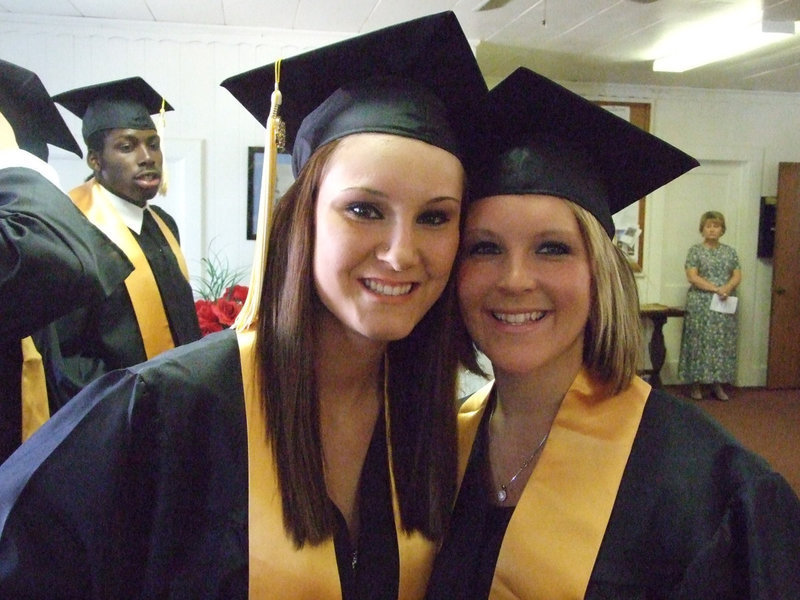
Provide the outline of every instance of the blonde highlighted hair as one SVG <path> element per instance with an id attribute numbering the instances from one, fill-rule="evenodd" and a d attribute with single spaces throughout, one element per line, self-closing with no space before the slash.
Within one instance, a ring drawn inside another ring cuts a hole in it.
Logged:
<path id="1" fill-rule="evenodd" d="M 616 393 L 628 386 L 635 375 L 640 358 L 641 336 L 638 292 L 633 272 L 626 256 L 612 241 L 597 219 L 589 212 L 573 202 L 566 201 L 576 217 L 588 253 L 592 275 L 591 288 L 592 299 L 589 317 L 585 331 L 583 364 L 588 370 L 611 386 Z"/>

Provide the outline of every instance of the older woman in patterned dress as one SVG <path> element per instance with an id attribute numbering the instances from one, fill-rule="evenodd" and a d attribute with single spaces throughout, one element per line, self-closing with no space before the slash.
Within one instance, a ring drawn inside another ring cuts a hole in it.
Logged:
<path id="1" fill-rule="evenodd" d="M 678 375 L 685 381 L 692 382 L 691 398 L 698 400 L 703 398 L 701 384 L 711 384 L 713 395 L 719 400 L 729 400 L 721 384 L 734 382 L 736 367 L 737 321 L 736 312 L 721 312 L 711 308 L 713 296 L 717 295 L 723 306 L 734 293 L 741 280 L 740 264 L 735 250 L 730 246 L 719 242 L 726 230 L 724 214 L 716 211 L 708 211 L 701 216 L 699 229 L 704 241 L 689 248 L 685 264 L 687 278 L 691 285 L 687 295 L 686 310 L 678 370 Z"/>

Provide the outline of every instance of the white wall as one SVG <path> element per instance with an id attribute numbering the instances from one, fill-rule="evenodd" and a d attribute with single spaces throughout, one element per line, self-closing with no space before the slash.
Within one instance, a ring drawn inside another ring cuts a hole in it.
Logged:
<path id="1" fill-rule="evenodd" d="M 647 197 L 644 267 L 638 280 L 642 301 L 682 306 L 687 287 L 682 271 L 687 247 L 702 240 L 697 230 L 700 215 L 706 210 L 717 209 L 726 215 L 727 233 L 723 240 L 736 248 L 742 265 L 743 280 L 739 290 L 739 359 L 736 384 L 746 386 L 765 384 L 772 273 L 771 260 L 756 258 L 760 197 L 777 195 L 778 162 L 800 162 L 800 94 L 765 93 L 583 84 L 565 84 L 575 91 L 593 98 L 652 102 L 651 132 L 699 158 L 702 166 Z M 662 375 L 666 382 L 675 382 L 682 323 L 680 319 L 669 319 L 664 329 L 667 347 L 667 359 Z"/>
<path id="2" fill-rule="evenodd" d="M 175 183 L 170 194 L 157 202 L 177 217 L 192 276 L 200 275 L 200 257 L 207 255 L 209 243 L 235 267 L 250 265 L 253 243 L 246 240 L 247 147 L 263 145 L 263 129 L 219 84 L 225 77 L 340 39 L 328 34 L 237 28 L 183 26 L 148 23 L 129 25 L 86 19 L 4 17 L 0 25 L 0 57 L 35 71 L 52 94 L 72 88 L 140 74 L 177 109 L 168 115 L 165 148 Z M 642 301 L 681 305 L 686 292 L 682 265 L 687 247 L 700 239 L 695 226 L 702 211 L 712 207 L 724 211 L 729 223 L 725 240 L 735 246 L 742 262 L 739 385 L 763 385 L 765 378 L 772 269 L 770 262 L 755 258 L 759 197 L 776 194 L 778 161 L 800 161 L 800 95 L 566 83 L 571 89 L 593 99 L 652 102 L 651 131 L 702 160 L 702 167 L 648 197 L 645 230 L 644 268 L 639 278 Z M 675 381 L 681 321 L 671 318 L 665 328 L 668 355 L 663 375 L 666 382 Z M 67 189 L 89 172 L 64 153 L 52 152 Z M 62 110 L 76 138 L 81 141 L 79 119 Z"/>

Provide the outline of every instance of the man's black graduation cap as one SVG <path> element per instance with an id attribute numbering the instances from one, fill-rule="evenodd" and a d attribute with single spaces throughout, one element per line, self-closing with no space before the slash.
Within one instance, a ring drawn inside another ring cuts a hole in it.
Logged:
<path id="1" fill-rule="evenodd" d="M 415 138 L 442 147 L 460 157 L 464 136 L 468 135 L 475 109 L 484 98 L 487 89 L 471 48 L 453 12 L 444 12 L 395 25 L 282 60 L 280 64 L 279 87 L 283 97 L 280 114 L 286 126 L 286 149 L 292 149 L 295 176 L 316 148 L 332 140 L 357 132 L 381 132 Z M 226 79 L 221 83 L 263 125 L 270 111 L 270 95 L 275 85 L 275 64 L 270 64 Z"/>
<path id="2" fill-rule="evenodd" d="M 525 68 L 519 68 L 489 92 L 485 120 L 482 124 L 484 134 L 475 137 L 470 159 L 470 180 L 474 198 L 510 194 L 545 194 L 570 199 L 593 214 L 612 238 L 614 234 L 612 215 L 698 165 L 697 160 L 660 139 L 546 78 Z"/>
<path id="3" fill-rule="evenodd" d="M 67 126 L 38 76 L 34 72 L 4 60 L 0 60 L 0 111 L 8 121 L 14 131 L 18 146 L 47 162 L 48 156 L 48 143 L 82 156 L 80 147 Z"/>
<path id="4" fill-rule="evenodd" d="M 107 129 L 157 129 L 150 115 L 159 113 L 163 105 L 166 112 L 173 109 L 160 94 L 140 77 L 133 77 L 82 87 L 57 94 L 53 99 L 82 119 L 82 134 L 85 142 L 95 132 Z"/>

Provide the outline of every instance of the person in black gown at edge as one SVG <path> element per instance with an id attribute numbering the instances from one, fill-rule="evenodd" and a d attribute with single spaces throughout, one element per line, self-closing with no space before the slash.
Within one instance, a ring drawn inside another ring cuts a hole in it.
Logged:
<path id="1" fill-rule="evenodd" d="M 86 385 L 109 371 L 138 364 L 174 347 L 198 340 L 201 336 L 185 259 L 181 250 L 177 224 L 165 210 L 151 202 L 165 186 L 161 134 L 151 114 L 173 110 L 159 93 L 139 76 L 78 88 L 55 95 L 53 99 L 82 119 L 81 132 L 87 147 L 87 162 L 93 176 L 68 192 L 73 201 L 84 214 L 125 252 L 135 268 L 130 277 L 104 301 L 85 306 L 60 319 L 54 326 L 58 337 L 51 336 L 48 343 L 34 337 L 43 356 L 50 402 L 63 405 Z"/>
<path id="2" fill-rule="evenodd" d="M 49 143 L 81 156 L 81 150 L 38 76 L 30 70 L 0 59 L 0 464 L 48 418 L 54 407 L 48 406 L 40 355 L 30 336 L 53 320 L 86 303 L 103 300 L 126 278 L 132 267 L 120 250 L 75 208 L 60 187 L 57 172 L 47 163 Z"/>
<path id="3" fill-rule="evenodd" d="M 383 29 L 229 78 L 223 84 L 271 133 L 270 94 L 283 96 L 280 109 L 297 179 L 276 205 L 265 257 L 260 229 L 250 293 L 236 327 L 167 352 L 146 363 L 104 376 L 75 397 L 0 469 L 0 598 L 273 598 L 422 599 L 436 548 L 455 497 L 457 455 L 455 406 L 457 358 L 450 342 L 455 320 L 455 290 L 450 276 L 458 245 L 466 173 L 459 157 L 462 138 L 487 90 L 469 44 L 450 11 Z M 273 141 L 268 137 L 265 164 L 272 165 Z"/>
<path id="4" fill-rule="evenodd" d="M 693 158 L 532 71 L 520 68 L 489 93 L 487 131 L 468 168 L 472 194 L 456 269 L 459 304 L 474 345 L 490 359 L 495 379 L 465 401 L 459 414 L 460 488 L 452 519 L 431 576 L 427 599 L 693 599 L 800 599 L 800 502 L 784 478 L 743 447 L 697 407 L 650 386 L 636 375 L 640 345 L 637 287 L 628 261 L 614 244 L 612 214 L 698 165 Z M 477 370 L 474 354 L 463 359 Z"/>

